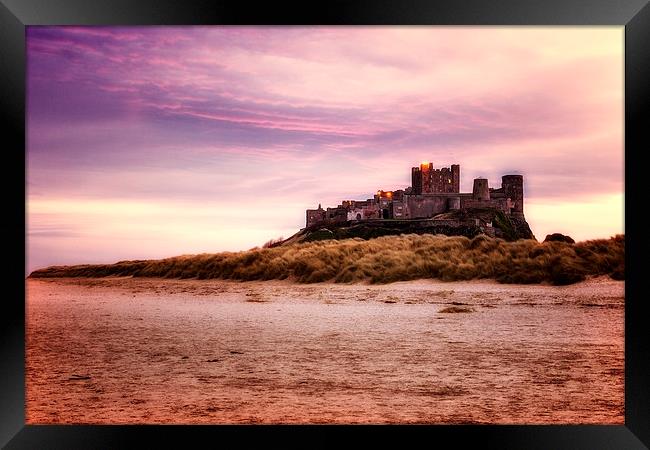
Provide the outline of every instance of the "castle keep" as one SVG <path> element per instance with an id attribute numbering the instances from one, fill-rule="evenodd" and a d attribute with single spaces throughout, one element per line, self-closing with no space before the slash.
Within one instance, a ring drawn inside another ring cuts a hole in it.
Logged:
<path id="1" fill-rule="evenodd" d="M 338 223 L 349 221 L 400 219 L 428 219 L 447 212 L 475 208 L 488 208 L 497 210 L 514 219 L 524 219 L 523 210 L 523 175 L 503 175 L 500 189 L 489 188 L 487 178 L 474 178 L 472 193 L 460 193 L 460 166 L 456 164 L 434 170 L 433 163 L 425 162 L 411 169 L 411 186 L 403 190 L 385 191 L 379 189 L 373 198 L 362 201 L 346 200 L 336 207 L 323 209 L 319 203 L 318 209 L 307 209 L 306 214 L 306 227 L 325 222 Z"/>
<path id="2" fill-rule="evenodd" d="M 434 169 L 432 163 L 423 163 L 418 167 L 412 167 L 412 186 L 413 194 L 419 195 L 423 194 L 440 193 L 459 193 L 460 177 L 460 165 L 453 165 L 449 168 Z"/>

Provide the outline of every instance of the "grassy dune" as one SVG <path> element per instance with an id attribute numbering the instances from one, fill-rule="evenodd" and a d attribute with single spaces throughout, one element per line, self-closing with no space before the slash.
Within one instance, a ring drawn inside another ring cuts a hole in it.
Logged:
<path id="1" fill-rule="evenodd" d="M 329 281 L 342 283 L 366 281 L 373 283 L 385 283 L 427 278 L 433 278 L 448 281 L 478 279 L 494 279 L 503 283 L 547 283 L 562 285 L 578 282 L 591 275 L 608 275 L 615 279 L 624 280 L 624 236 L 575 243 L 553 242 L 542 243 L 532 240 L 510 242 L 481 235 L 473 238 L 410 234 L 398 236 L 387 236 L 369 240 L 356 239 L 319 241 L 269 248 L 253 249 L 248 251 L 182 256 L 158 260 L 125 261 L 107 265 L 56 266 L 34 271 L 29 277 L 97 277 L 112 276 L 252 280 L 289 279 L 302 283 Z"/>

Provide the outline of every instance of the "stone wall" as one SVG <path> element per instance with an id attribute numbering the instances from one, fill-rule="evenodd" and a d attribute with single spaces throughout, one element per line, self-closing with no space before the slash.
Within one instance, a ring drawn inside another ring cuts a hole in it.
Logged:
<path id="1" fill-rule="evenodd" d="M 405 216 L 405 209 L 404 202 L 402 201 L 398 201 L 394 200 L 391 205 L 391 217 L 395 219 L 403 219 Z"/>
<path id="2" fill-rule="evenodd" d="M 473 198 L 462 197 L 461 200 L 461 209 L 474 208 L 492 208 L 497 209 L 503 212 L 508 215 L 510 214 L 510 209 L 508 199 L 503 197 L 501 198 L 495 198 L 488 200 L 476 200 Z"/>
<path id="3" fill-rule="evenodd" d="M 421 218 L 427 218 L 448 211 L 448 196 L 440 195 L 409 195 L 405 197 L 405 206 L 406 212 L 405 217 L 410 219 Z"/>
<path id="4" fill-rule="evenodd" d="M 347 221 L 347 210 L 341 207 L 333 208 L 328 207 L 325 214 L 325 219 L 334 222 L 343 222 Z"/>

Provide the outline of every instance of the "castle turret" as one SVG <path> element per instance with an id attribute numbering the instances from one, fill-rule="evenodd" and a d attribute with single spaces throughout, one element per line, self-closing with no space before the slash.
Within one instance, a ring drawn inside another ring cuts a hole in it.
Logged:
<path id="1" fill-rule="evenodd" d="M 451 192 L 458 193 L 460 192 L 460 165 L 456 164 L 452 164 L 454 165 L 451 165 L 452 179 L 452 187 Z"/>
<path id="2" fill-rule="evenodd" d="M 513 205 L 511 209 L 511 214 L 523 217 L 523 205 L 524 201 L 523 190 L 523 175 L 504 175 L 502 178 L 502 186 L 505 196 L 511 199 Z"/>
<path id="3" fill-rule="evenodd" d="M 490 200 L 490 197 L 488 185 L 488 180 L 484 178 L 475 178 L 473 186 L 473 199 L 475 200 L 486 201 Z"/>
<path id="4" fill-rule="evenodd" d="M 412 170 L 412 193 L 416 195 L 418 195 L 422 194 L 422 172 L 420 168 L 421 167 L 413 167 Z"/>
<path id="5" fill-rule="evenodd" d="M 434 192 L 433 189 L 433 182 L 432 178 L 433 170 L 433 163 L 428 162 L 424 162 L 420 164 L 420 168 L 422 179 L 422 193 L 430 193 Z"/>

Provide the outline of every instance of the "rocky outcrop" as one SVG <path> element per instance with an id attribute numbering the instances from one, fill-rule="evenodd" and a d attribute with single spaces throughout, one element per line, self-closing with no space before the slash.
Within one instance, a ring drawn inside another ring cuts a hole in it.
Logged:
<path id="1" fill-rule="evenodd" d="M 548 242 L 565 242 L 569 244 L 573 244 L 576 242 L 570 236 L 561 234 L 562 233 L 555 233 L 547 235 L 543 242 L 545 243 Z"/>
<path id="2" fill-rule="evenodd" d="M 507 216 L 497 209 L 487 208 L 470 208 L 441 214 L 429 219 L 406 219 L 400 220 L 394 219 L 319 223 L 303 229 L 278 245 L 287 245 L 299 242 L 307 242 L 331 239 L 361 238 L 365 240 L 389 235 L 412 234 L 441 234 L 451 236 L 464 236 L 471 238 L 483 233 L 509 241 L 514 241 L 520 239 L 536 239 L 525 219 Z"/>

